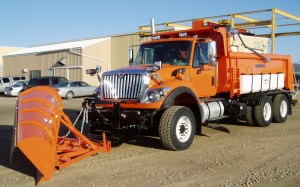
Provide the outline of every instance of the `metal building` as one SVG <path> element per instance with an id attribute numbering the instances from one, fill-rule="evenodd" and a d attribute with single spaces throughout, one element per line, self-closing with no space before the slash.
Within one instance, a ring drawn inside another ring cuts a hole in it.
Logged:
<path id="1" fill-rule="evenodd" d="M 119 35 L 108 37 L 83 40 L 52 44 L 32 47 L 21 50 L 7 55 L 3 57 L 3 71 L 5 76 L 24 74 L 28 79 L 35 77 L 46 76 L 61 76 L 65 77 L 69 80 L 79 80 L 87 82 L 92 85 L 98 85 L 98 81 L 96 77 L 92 77 L 86 74 L 85 73 L 86 69 L 95 68 L 97 64 L 102 66 L 102 72 L 113 69 L 126 66 L 128 65 L 128 50 L 130 46 L 138 46 L 142 42 L 143 42 L 137 34 L 132 33 L 132 34 Z"/>
<path id="2" fill-rule="evenodd" d="M 1 46 L 0 47 L 0 77 L 4 76 L 3 73 L 3 60 L 2 56 L 18 51 L 24 48 L 13 47 Z"/>

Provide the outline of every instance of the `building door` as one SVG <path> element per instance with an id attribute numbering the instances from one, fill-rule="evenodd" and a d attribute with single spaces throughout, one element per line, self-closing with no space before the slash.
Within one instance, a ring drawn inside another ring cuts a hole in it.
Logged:
<path id="1" fill-rule="evenodd" d="M 30 72 L 30 79 L 38 77 L 41 77 L 41 70 L 30 70 L 29 74 Z"/>

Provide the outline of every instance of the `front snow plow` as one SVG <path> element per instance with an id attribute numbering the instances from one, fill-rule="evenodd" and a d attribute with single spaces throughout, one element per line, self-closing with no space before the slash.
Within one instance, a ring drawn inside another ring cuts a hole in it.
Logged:
<path id="1" fill-rule="evenodd" d="M 90 140 L 75 128 L 68 116 L 63 111 L 63 104 L 61 98 L 55 89 L 45 86 L 39 86 L 27 90 L 19 94 L 16 107 L 15 122 L 15 126 L 12 141 L 11 159 L 15 148 L 18 147 L 37 169 L 37 174 L 36 183 L 47 180 L 50 178 L 55 170 L 63 169 L 71 164 L 83 159 L 89 156 L 97 154 L 99 152 L 109 152 L 111 149 L 111 143 L 106 140 L 105 134 L 103 134 L 103 138 L 101 143 L 96 143 Z M 65 136 L 59 136 L 61 124 L 63 125 L 73 134 L 72 138 Z"/>

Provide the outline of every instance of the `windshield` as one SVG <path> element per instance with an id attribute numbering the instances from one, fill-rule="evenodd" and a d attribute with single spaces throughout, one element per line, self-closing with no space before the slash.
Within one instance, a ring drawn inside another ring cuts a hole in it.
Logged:
<path id="1" fill-rule="evenodd" d="M 13 87 L 17 87 L 22 86 L 26 83 L 24 82 L 16 82 L 13 86 Z"/>
<path id="2" fill-rule="evenodd" d="M 146 64 L 153 64 L 154 62 L 161 61 L 162 64 L 166 64 L 184 66 L 188 65 L 190 56 L 191 47 L 192 43 L 188 41 L 184 41 L 178 42 L 168 42 L 154 43 L 141 45 L 134 63 L 135 65 Z"/>

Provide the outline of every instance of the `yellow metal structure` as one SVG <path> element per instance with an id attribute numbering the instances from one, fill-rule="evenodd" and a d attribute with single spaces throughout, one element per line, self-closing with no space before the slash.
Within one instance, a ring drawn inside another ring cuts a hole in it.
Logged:
<path id="1" fill-rule="evenodd" d="M 268 31 L 264 34 L 259 34 L 258 36 L 270 38 L 272 43 L 271 53 L 274 54 L 276 46 L 276 37 L 283 36 L 289 36 L 300 35 L 300 28 L 299 31 L 276 33 L 276 29 L 279 27 L 288 27 L 300 25 L 300 17 L 278 9 L 273 7 L 272 9 L 253 11 L 247 12 L 235 13 L 224 15 L 208 17 L 198 18 L 171 22 L 161 23 L 154 25 L 158 28 L 158 31 L 166 31 L 169 26 L 173 26 L 175 31 L 177 27 L 178 28 L 183 29 L 187 29 L 192 28 L 186 25 L 191 23 L 196 20 L 201 19 L 211 22 L 219 22 L 220 24 L 224 23 L 225 24 L 229 24 L 233 27 L 247 29 L 251 29 L 253 30 L 263 28 L 270 28 L 272 32 Z M 139 26 L 139 33 L 143 33 L 143 36 L 147 35 L 149 36 L 151 35 L 150 30 L 151 26 L 147 25 Z M 261 20 L 252 18 L 249 16 L 258 17 L 259 14 L 263 14 L 267 15 L 270 14 L 268 20 Z M 293 21 L 293 23 L 278 24 L 281 19 Z M 283 17 L 285 18 L 279 18 L 279 16 Z M 216 19 L 218 21 L 212 21 Z M 223 21 L 227 19 L 229 21 Z"/>

